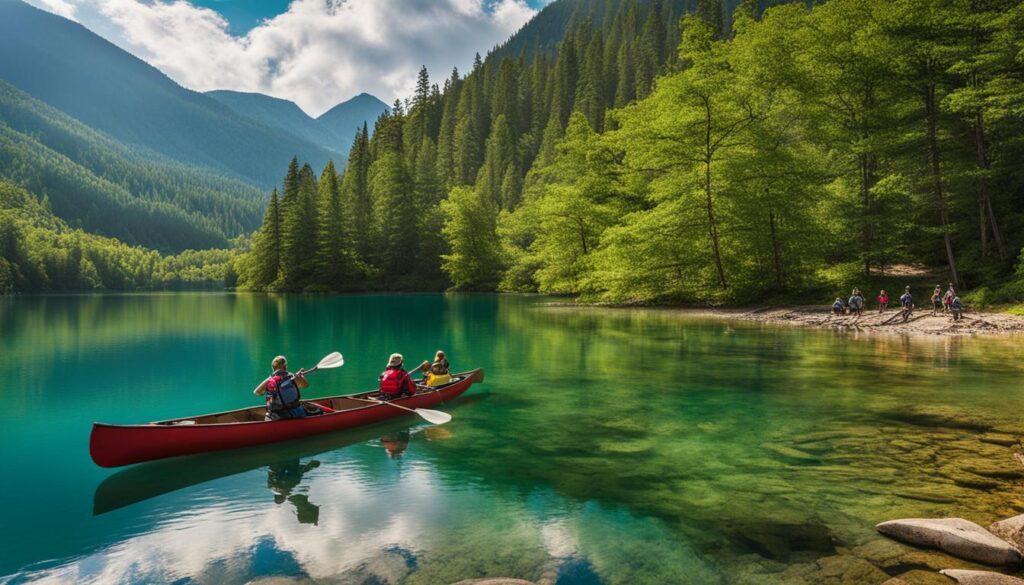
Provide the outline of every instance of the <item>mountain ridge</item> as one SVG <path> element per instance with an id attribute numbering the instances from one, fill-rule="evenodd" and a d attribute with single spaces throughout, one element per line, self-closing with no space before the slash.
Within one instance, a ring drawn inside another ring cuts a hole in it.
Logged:
<path id="1" fill-rule="evenodd" d="M 276 169 L 282 168 L 294 155 L 321 165 L 330 159 L 344 159 L 343 154 L 239 114 L 211 97 L 180 86 L 162 72 L 76 23 L 16 0 L 0 1 L 0 53 L 6 57 L 0 61 L 0 78 L 87 125 L 129 145 L 143 146 L 182 162 L 214 169 L 268 189 L 276 183 Z"/>
<path id="2" fill-rule="evenodd" d="M 245 92 L 233 90 L 210 90 L 205 94 L 242 116 L 296 135 L 322 147 L 341 154 L 347 154 L 357 129 L 365 123 L 371 125 L 381 113 L 388 111 L 387 104 L 375 96 L 364 92 L 338 104 L 316 117 L 311 116 L 292 101 L 256 92 Z M 334 160 L 339 165 L 344 165 L 345 157 L 339 157 Z"/>

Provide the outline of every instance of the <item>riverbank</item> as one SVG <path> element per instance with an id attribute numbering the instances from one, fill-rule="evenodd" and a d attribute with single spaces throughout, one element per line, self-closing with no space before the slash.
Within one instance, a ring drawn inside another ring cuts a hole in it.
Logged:
<path id="1" fill-rule="evenodd" d="M 702 315 L 768 323 L 775 323 L 809 327 L 890 333 L 925 335 L 986 335 L 1024 333 L 1024 317 L 1010 314 L 989 312 L 973 312 L 965 314 L 961 320 L 955 321 L 946 312 L 933 315 L 930 310 L 917 309 L 907 321 L 903 322 L 898 309 L 891 308 L 881 314 L 876 310 L 865 311 L 862 315 L 832 315 L 826 306 L 789 306 L 752 309 L 679 309 L 687 314 Z"/>
<path id="2" fill-rule="evenodd" d="M 861 316 L 851 315 L 832 315 L 827 306 L 780 306 L 756 308 L 728 308 L 682 307 L 663 309 L 691 317 L 719 318 L 826 329 L 835 329 L 862 332 L 946 336 L 1024 334 L 1024 316 L 998 312 L 968 312 L 960 321 L 954 321 L 950 315 L 945 313 L 932 314 L 931 310 L 916 310 L 906 322 L 902 321 L 897 308 L 891 308 L 881 314 L 876 310 L 865 311 Z M 587 306 L 572 303 L 550 303 L 549 307 L 576 307 Z"/>

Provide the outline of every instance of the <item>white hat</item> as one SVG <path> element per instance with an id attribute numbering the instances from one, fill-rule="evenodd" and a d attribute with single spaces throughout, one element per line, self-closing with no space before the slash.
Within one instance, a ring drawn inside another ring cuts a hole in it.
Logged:
<path id="1" fill-rule="evenodd" d="M 399 353 L 394 353 L 390 355 L 388 362 L 388 367 L 401 366 L 404 360 L 403 356 Z"/>

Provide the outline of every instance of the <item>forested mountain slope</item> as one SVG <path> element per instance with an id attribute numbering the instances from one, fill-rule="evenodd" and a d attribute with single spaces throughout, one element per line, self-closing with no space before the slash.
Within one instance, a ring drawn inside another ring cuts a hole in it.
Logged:
<path id="1" fill-rule="evenodd" d="M 267 188 L 274 183 L 278 172 L 270 170 L 283 168 L 292 156 L 298 155 L 319 165 L 339 155 L 299 137 L 239 115 L 211 97 L 181 87 L 156 69 L 74 22 L 35 8 L 17 0 L 4 0 L 0 6 L 0 78 L 92 127 L 130 145 L 141 145 L 180 161 L 211 168 Z"/>
<path id="2" fill-rule="evenodd" d="M 324 148 L 341 153 L 347 153 L 350 148 L 356 131 L 366 123 L 372 124 L 389 106 L 372 95 L 363 93 L 337 105 L 316 118 L 312 118 L 293 102 L 260 94 L 225 90 L 216 90 L 205 93 L 227 106 L 237 113 L 256 120 L 261 123 L 299 136 Z"/>
<path id="3" fill-rule="evenodd" d="M 140 148 L 130 148 L 0 80 L 0 177 L 6 177 L 47 198 L 52 211 L 69 224 L 93 233 L 114 237 L 130 244 L 138 244 L 165 251 L 225 247 L 229 238 L 247 233 L 258 225 L 265 195 L 249 184 L 177 162 Z"/>
<path id="4" fill-rule="evenodd" d="M 465 76 L 454 71 L 439 88 L 423 70 L 409 108 L 397 108 L 355 141 L 343 176 L 326 167 L 318 181 L 310 167 L 290 166 L 280 199 L 274 198 L 250 252 L 238 263 L 242 286 L 259 289 L 418 288 L 445 282 L 469 290 L 533 290 L 617 302 L 748 302 L 771 295 L 826 295 L 866 283 L 898 262 L 945 268 L 951 283 L 972 287 L 1009 278 L 1024 239 L 1024 61 L 1024 5 L 1014 0 L 953 4 L 939 0 L 841 0 L 777 3 L 742 0 L 728 20 L 721 0 L 683 1 L 579 2 L 555 51 L 496 51 Z M 677 21 L 673 15 L 689 6 L 694 11 Z"/>
<path id="5" fill-rule="evenodd" d="M 0 294 L 15 292 L 51 292 L 97 290 L 127 290 L 207 287 L 220 289 L 226 281 L 230 284 L 231 250 L 188 251 L 176 256 L 162 256 L 157 252 L 72 228 L 51 213 L 50 209 L 36 196 L 0 176 Z"/>

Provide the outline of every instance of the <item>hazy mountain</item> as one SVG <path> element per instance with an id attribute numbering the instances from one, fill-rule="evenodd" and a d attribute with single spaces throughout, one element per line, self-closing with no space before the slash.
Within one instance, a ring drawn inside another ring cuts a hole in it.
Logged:
<path id="1" fill-rule="evenodd" d="M 294 155 L 320 166 L 329 159 L 344 160 L 345 156 L 327 149 L 299 136 L 239 114 L 209 96 L 183 88 L 156 69 L 74 22 L 14 0 L 3 0 L 0 7 L 0 77 L 37 98 L 67 113 L 84 123 L 130 145 L 141 145 L 181 161 L 210 167 L 252 182 L 266 188 L 276 183 L 279 173 Z"/>
<path id="2" fill-rule="evenodd" d="M 54 213 L 71 225 L 93 233 L 115 237 L 129 244 L 138 244 L 166 251 L 227 246 L 227 238 L 252 231 L 258 224 L 266 197 L 259 189 L 247 183 L 183 164 L 139 147 L 128 147 L 0 80 L 0 178 L 6 178 L 47 199 Z"/>
<path id="3" fill-rule="evenodd" d="M 363 93 L 335 106 L 317 118 L 316 122 L 319 127 L 323 128 L 334 137 L 331 143 L 343 148 L 342 152 L 348 153 L 356 130 L 365 122 L 372 133 L 375 120 L 383 113 L 389 110 L 389 106 L 379 99 L 369 94 Z"/>
<path id="4" fill-rule="evenodd" d="M 339 104 L 317 118 L 312 118 L 293 102 L 257 93 L 250 93 L 225 90 L 216 90 L 205 93 L 237 113 L 265 124 L 294 134 L 320 146 L 336 152 L 347 153 L 351 145 L 356 129 L 366 123 L 371 127 L 379 115 L 388 110 L 387 104 L 375 97 L 364 93 Z M 339 158 L 335 163 L 344 164 L 344 158 Z"/>

